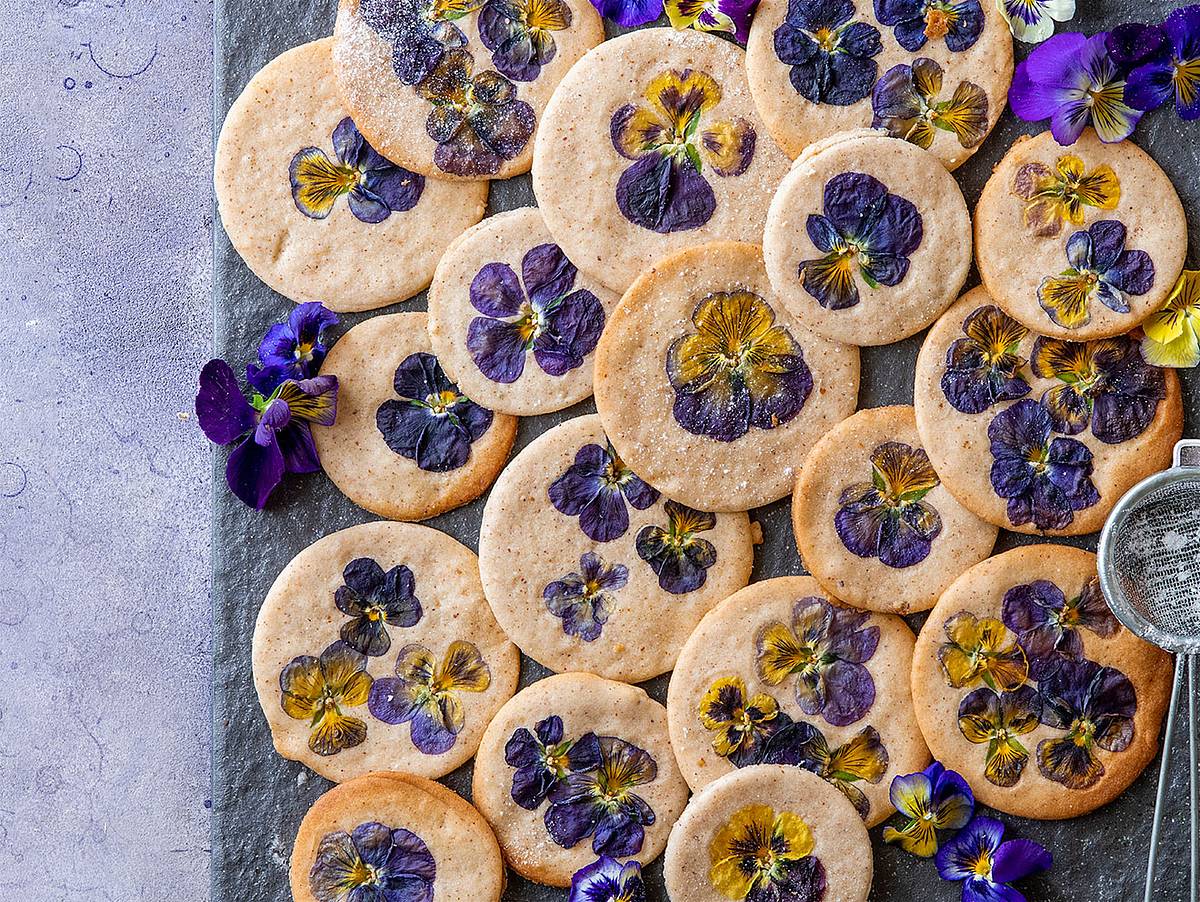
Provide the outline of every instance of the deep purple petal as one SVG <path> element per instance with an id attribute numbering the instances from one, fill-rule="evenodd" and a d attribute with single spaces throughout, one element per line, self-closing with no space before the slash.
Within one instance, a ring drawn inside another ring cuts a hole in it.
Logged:
<path id="1" fill-rule="evenodd" d="M 585 796 L 561 802 L 552 802 L 544 814 L 544 823 L 552 839 L 559 845 L 565 848 L 572 848 L 593 831 L 603 811 L 593 801 Z"/>
<path id="2" fill-rule="evenodd" d="M 232 443 L 256 426 L 256 412 L 243 395 L 232 368 L 222 360 L 216 359 L 208 362 L 201 371 L 199 381 L 200 387 L 196 399 L 195 408 L 199 425 L 208 439 L 214 443 L 223 445 Z"/>
<path id="3" fill-rule="evenodd" d="M 260 444 L 251 437 L 247 437 L 230 455 L 226 467 L 226 480 L 233 494 L 248 505 L 260 510 L 264 507 L 271 493 L 283 478 L 285 467 L 283 455 L 277 442 L 273 440 L 265 445 Z"/>
<path id="4" fill-rule="evenodd" d="M 511 267 L 504 263 L 492 262 L 482 267 L 472 281 L 469 292 L 470 301 L 475 308 L 487 316 L 499 318 L 516 316 L 525 298 L 516 274 Z"/>
<path id="5" fill-rule="evenodd" d="M 1001 843 L 994 855 L 992 877 L 997 883 L 1011 883 L 1035 873 L 1049 870 L 1053 862 L 1053 857 L 1043 846 L 1031 840 L 1023 839 L 1014 839 Z"/>
<path id="6" fill-rule="evenodd" d="M 466 346 L 471 356 L 482 373 L 494 382 L 509 384 L 517 381 L 523 373 L 527 351 L 517 323 L 486 317 L 476 317 L 469 323 Z"/>
<path id="7" fill-rule="evenodd" d="M 411 739 L 415 747 L 425 755 L 440 755 L 450 750 L 456 742 L 457 734 L 449 729 L 443 718 L 434 713 L 429 705 L 418 707 L 411 721 Z"/>
<path id="8" fill-rule="evenodd" d="M 567 258 L 558 245 L 551 243 L 535 246 L 525 254 L 522 260 L 522 278 L 529 300 L 540 309 L 553 301 L 563 297 L 572 289 L 577 275 L 577 269 Z"/>
<path id="9" fill-rule="evenodd" d="M 580 510 L 579 521 L 581 530 L 595 542 L 608 542 L 620 537 L 629 529 L 629 517 L 624 497 L 618 488 L 604 485 L 593 498 Z"/>
<path id="10" fill-rule="evenodd" d="M 835 726 L 847 726 L 861 719 L 867 713 L 874 701 L 876 692 L 873 678 L 863 665 L 836 660 L 824 670 L 825 702 L 822 715 L 827 722 Z"/>
<path id="11" fill-rule="evenodd" d="M 704 177 L 689 163 L 681 163 L 657 153 L 650 153 L 637 161 L 622 173 L 616 187 L 616 196 L 619 209 L 628 220 L 639 226 L 662 234 L 699 228 L 709 221 L 716 207 L 715 195 Z"/>
<path id="12" fill-rule="evenodd" d="M 631 28 L 647 24 L 659 18 L 663 11 L 663 0 L 592 0 L 592 4 L 603 18 L 611 20 L 624 27 Z"/>
<path id="13" fill-rule="evenodd" d="M 594 293 L 583 289 L 568 294 L 549 316 L 546 331 L 537 337 L 534 344 L 534 358 L 543 371 L 552 376 L 560 376 L 583 365 L 584 360 L 595 348 L 605 324 L 604 307 Z"/>
<path id="14" fill-rule="evenodd" d="M 308 422 L 294 422 L 286 428 L 278 431 L 276 438 L 284 459 L 286 473 L 300 474 L 320 471 L 321 465 Z"/>
<path id="15" fill-rule="evenodd" d="M 748 431 L 751 414 L 751 400 L 749 391 L 743 382 L 730 380 L 727 392 L 713 388 L 696 391 L 676 390 L 673 411 L 676 421 L 689 432 L 696 435 L 705 435 L 718 441 L 729 442 L 736 440 Z"/>
<path id="16" fill-rule="evenodd" d="M 405 212 L 416 206 L 423 192 L 425 184 L 424 177 L 398 166 L 389 165 L 384 168 L 368 170 L 363 176 L 363 187 L 375 197 L 382 201 L 391 212 Z M 351 192 L 350 202 L 353 207 L 355 193 Z"/>

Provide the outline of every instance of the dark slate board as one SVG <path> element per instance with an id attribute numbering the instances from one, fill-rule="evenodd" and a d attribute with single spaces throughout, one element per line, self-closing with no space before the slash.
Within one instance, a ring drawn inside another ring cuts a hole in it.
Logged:
<path id="1" fill-rule="evenodd" d="M 214 460 L 213 575 L 214 636 L 212 902 L 289 902 L 287 864 L 298 823 L 311 803 L 331 785 L 302 766 L 276 756 L 253 688 L 250 661 L 251 636 L 259 604 L 276 575 L 298 551 L 329 533 L 373 518 L 343 497 L 321 473 L 292 480 L 278 492 L 262 515 L 242 506 L 225 490 L 223 453 Z M 1025 883 L 1030 900 L 1140 900 L 1157 770 L 1153 764 L 1121 798 L 1095 814 L 1065 822 L 1039 822 L 1002 816 L 1013 834 L 1036 839 L 1053 851 L 1057 862 L 1051 874 Z M 217 125 L 253 73 L 282 51 L 331 32 L 336 0 L 215 0 L 214 111 Z M 292 304 L 259 282 L 232 249 L 217 220 L 214 239 L 214 352 L 238 368 L 247 362 L 267 325 L 285 318 Z M 1145 118 L 1134 135 L 1174 179 L 1190 215 L 1193 243 L 1200 234 L 1200 124 L 1183 124 L 1165 109 Z M 874 901 L 957 900 L 958 886 L 941 882 L 933 866 L 883 844 L 873 830 L 875 853 Z M 914 364 L 920 336 L 887 347 L 864 349 L 860 407 L 911 402 Z M 1176 740 L 1175 768 L 1156 899 L 1181 902 L 1187 893 L 1186 756 L 1181 734 Z M 766 535 L 755 561 L 754 579 L 804 572 L 794 548 L 786 500 L 754 512 Z M 989 173 L 1018 135 L 1041 131 L 1007 112 L 976 155 L 956 173 L 972 209 Z M 1068 27 L 1090 34 L 1131 18 L 1161 18 L 1175 5 L 1159 0 L 1080 0 L 1081 15 Z M 482 499 L 428 522 L 475 549 L 477 543 Z M 535 203 L 527 176 L 492 184 L 489 213 Z M 534 885 L 512 875 L 506 897 L 509 902 L 564 902 L 566 893 Z M 522 420 L 516 449 L 556 422 L 595 410 L 589 400 L 561 414 Z M 1200 436 L 1200 370 L 1185 374 L 1186 434 Z M 653 902 L 665 901 L 660 863 L 647 868 Z M 469 795 L 469 764 L 445 779 L 452 788 Z M 540 678 L 547 671 L 526 659 L 521 684 Z M 998 550 L 1032 540 L 1003 532 Z M 665 698 L 665 676 L 646 685 L 660 701 Z M 424 310 L 424 294 L 394 310 Z M 342 331 L 373 314 L 343 315 Z M 1095 549 L 1094 536 L 1075 543 Z M 1192 249 L 1188 266 L 1198 265 Z M 922 617 L 909 618 L 916 629 Z"/>

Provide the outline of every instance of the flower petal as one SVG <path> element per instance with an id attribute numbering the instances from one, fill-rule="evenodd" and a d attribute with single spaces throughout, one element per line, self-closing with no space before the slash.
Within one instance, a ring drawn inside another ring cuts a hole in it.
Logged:
<path id="1" fill-rule="evenodd" d="M 585 289 L 580 289 L 567 295 L 547 318 L 546 331 L 536 338 L 534 344 L 534 358 L 543 371 L 552 376 L 560 376 L 582 366 L 587 356 L 595 349 L 605 324 L 604 306 L 593 293 Z"/>
<path id="2" fill-rule="evenodd" d="M 672 158 L 653 153 L 638 160 L 621 174 L 616 187 L 616 196 L 619 209 L 628 220 L 641 227 L 664 234 L 699 228 L 709 221 L 716 207 L 715 195 L 705 179 L 693 166 L 677 162 Z"/>
<path id="3" fill-rule="evenodd" d="M 225 445 L 237 440 L 256 427 L 256 417 L 254 409 L 244 396 L 231 367 L 223 360 L 215 359 L 210 361 L 202 368 L 199 379 L 200 388 L 195 400 L 195 409 L 200 427 L 208 439 L 216 444 Z"/>
<path id="4" fill-rule="evenodd" d="M 546 243 L 534 247 L 525 254 L 522 260 L 522 277 L 530 302 L 538 308 L 544 308 L 552 302 L 567 295 L 573 286 L 577 276 L 577 269 L 567 258 L 557 244 Z"/>
<path id="5" fill-rule="evenodd" d="M 475 317 L 469 322 L 466 346 L 472 358 L 481 372 L 495 383 L 508 384 L 516 382 L 522 375 L 526 359 L 527 349 L 519 324 L 488 317 Z"/>

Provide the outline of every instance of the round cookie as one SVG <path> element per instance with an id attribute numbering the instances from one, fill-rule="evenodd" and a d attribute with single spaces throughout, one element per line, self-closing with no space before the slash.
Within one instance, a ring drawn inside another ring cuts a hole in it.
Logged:
<path id="1" fill-rule="evenodd" d="M 320 300 L 336 312 L 361 311 L 403 301 L 426 287 L 445 248 L 458 234 L 483 218 L 487 197 L 486 185 L 457 185 L 425 179 L 381 157 L 362 137 L 334 87 L 331 63 L 332 38 L 297 46 L 271 61 L 251 79 L 226 116 L 216 148 L 214 181 L 220 216 L 228 238 L 251 270 L 271 288 L 296 302 Z"/>
<path id="2" fill-rule="evenodd" d="M 587 0 L 517 0 L 504 6 L 477 0 L 442 4 L 433 0 L 340 0 L 335 27 L 334 69 L 337 86 L 363 132 L 381 152 L 416 172 L 442 179 L 506 178 L 529 171 L 533 156 L 533 137 L 546 105 L 559 82 L 578 59 L 604 39 L 603 22 Z"/>
<path id="3" fill-rule="evenodd" d="M 680 775 L 668 738 L 665 709 L 639 688 L 581 672 L 550 676 L 523 689 L 497 713 L 484 735 L 475 762 L 472 793 L 475 804 L 493 828 L 509 866 L 529 880 L 558 887 L 569 887 L 573 874 L 601 854 L 647 863 L 662 853 L 671 827 L 685 807 L 688 787 Z"/>
<path id="4" fill-rule="evenodd" d="M 1043 544 L 1016 548 L 974 566 L 953 583 L 933 609 L 918 638 L 913 660 L 912 689 L 919 723 L 934 757 L 966 778 L 980 803 L 1014 815 L 1044 819 L 1068 818 L 1090 812 L 1117 797 L 1158 753 L 1160 727 L 1170 691 L 1171 656 L 1126 631 L 1109 611 L 1099 587 L 1095 554 L 1068 546 Z"/>
<path id="5" fill-rule="evenodd" d="M 881 823 L 894 811 L 888 795 L 892 778 L 922 770 L 930 758 L 915 718 L 908 684 L 914 641 L 912 632 L 898 616 L 851 610 L 829 597 L 812 577 L 797 576 L 766 579 L 734 594 L 707 614 L 682 649 L 670 682 L 667 705 L 671 742 L 684 777 L 695 792 L 730 772 L 764 763 L 801 765 L 826 779 L 850 800 L 868 827 Z M 778 653 L 789 644 L 802 647 L 806 642 L 820 655 L 834 644 L 852 651 L 818 667 L 793 669 Z"/>
<path id="6" fill-rule="evenodd" d="M 1174 370 L 1151 367 L 1142 361 L 1137 340 L 1127 336 L 1078 343 L 1036 336 L 997 307 L 982 286 L 969 292 L 931 328 L 918 356 L 914 389 L 915 416 L 924 446 L 940 479 L 965 507 L 991 523 L 1019 532 L 1077 536 L 1100 529 L 1116 501 L 1139 480 L 1170 465 L 1173 445 L 1182 435 L 1183 415 L 1179 378 Z"/>
<path id="7" fill-rule="evenodd" d="M 670 670 L 683 643 L 706 611 L 749 582 L 754 556 L 749 518 L 743 513 L 708 514 L 670 500 L 643 482 L 614 454 L 597 415 L 569 419 L 538 437 L 516 456 L 497 480 L 485 505 L 479 537 L 480 571 L 486 595 L 502 627 L 529 657 L 556 671 L 581 670 L 614 679 L 637 683 Z"/>
<path id="8" fill-rule="evenodd" d="M 787 495 L 805 455 L 818 438 L 856 409 L 860 357 L 856 347 L 834 343 L 812 334 L 789 315 L 772 293 L 757 245 L 717 242 L 677 253 L 657 263 L 637 280 L 612 314 L 596 352 L 594 388 L 597 408 L 609 437 L 625 462 L 651 485 L 677 501 L 705 511 L 743 511 Z"/>
<path id="9" fill-rule="evenodd" d="M 529 207 L 497 214 L 471 229 L 456 240 L 438 265 L 429 293 L 428 312 L 432 347 L 449 375 L 469 396 L 491 409 L 510 414 L 531 415 L 556 411 L 589 397 L 592 390 L 592 354 L 610 312 L 619 298 L 579 272 L 553 241 L 537 208 Z"/>
<path id="10" fill-rule="evenodd" d="M 374 522 L 335 532 L 301 551 L 277 577 L 259 611 L 254 634 L 253 659 L 255 687 L 277 751 L 335 782 L 387 768 L 436 779 L 471 759 L 490 718 L 516 690 L 520 655 L 493 618 L 484 598 L 475 554 L 448 536 L 421 525 Z M 429 697 L 426 704 L 413 704 L 422 691 Z M 320 707 L 329 698 L 334 707 Z"/>
<path id="11" fill-rule="evenodd" d="M 404 313 L 373 317 L 352 328 L 330 349 L 320 372 L 339 376 L 337 423 L 314 434 L 322 467 L 336 486 L 356 504 L 382 516 L 399 520 L 421 520 L 466 503 L 483 492 L 504 465 L 515 438 L 517 419 L 503 414 L 494 414 L 471 401 L 448 380 L 430 349 L 425 313 Z"/>
<path id="12" fill-rule="evenodd" d="M 896 12 L 879 14 L 880 3 L 867 0 L 764 0 L 758 6 L 747 43 L 747 71 L 755 102 L 774 139 L 792 158 L 826 136 L 849 129 L 873 126 L 928 149 L 953 170 L 975 152 L 1004 110 L 1013 73 L 1013 45 L 1008 26 L 994 4 L 985 0 L 946 4 L 924 3 L 918 0 L 886 4 Z M 838 61 L 827 69 L 822 63 L 827 54 L 803 33 L 817 33 L 822 27 L 832 28 Z M 829 72 L 827 81 L 818 82 L 820 72 Z"/>
<path id="13" fill-rule="evenodd" d="M 1015 143 L 994 170 L 983 191 L 975 212 L 976 260 L 983 283 L 999 305 L 1026 326 L 1042 334 L 1079 341 L 1127 333 L 1164 304 L 1184 265 L 1188 234 L 1184 210 L 1170 178 L 1147 153 L 1128 140 L 1112 144 L 1103 144 L 1089 127 L 1075 144 L 1062 148 L 1049 131 Z"/>
<path id="14" fill-rule="evenodd" d="M 593 279 L 621 293 L 650 265 L 669 253 L 717 239 L 759 242 L 770 198 L 787 169 L 788 159 L 773 143 L 758 119 L 745 77 L 743 51 L 732 43 L 698 31 L 649 28 L 618 36 L 591 51 L 569 72 L 547 106 L 536 140 L 533 186 L 547 226 L 570 259 Z"/>
<path id="15" fill-rule="evenodd" d="M 797 547 L 807 568 L 829 592 L 854 607 L 903 614 L 930 609 L 945 588 L 967 568 L 990 555 L 999 530 L 964 508 L 941 482 L 920 440 L 912 406 L 894 406 L 859 411 L 826 434 L 807 456 L 793 495 L 792 518 Z"/>
<path id="16" fill-rule="evenodd" d="M 673 902 L 725 902 L 748 897 L 761 880 L 770 889 L 761 895 L 812 902 L 866 902 L 872 882 L 873 867 L 870 837 L 850 802 L 806 769 L 773 765 L 755 765 L 724 776 L 695 795 L 671 832 L 664 862 L 666 891 Z"/>
<path id="17" fill-rule="evenodd" d="M 875 132 L 860 131 L 825 140 L 802 155 L 782 181 L 769 209 L 762 250 L 771 283 L 781 301 L 798 320 L 824 337 L 849 344 L 878 345 L 894 342 L 922 330 L 952 303 L 968 273 L 971 261 L 971 220 L 959 185 L 931 154 L 911 144 Z"/>
<path id="18" fill-rule="evenodd" d="M 293 848 L 288 875 L 294 902 L 323 902 L 342 897 L 348 888 L 371 887 L 373 882 L 389 876 L 412 888 L 412 898 L 435 897 L 446 902 L 498 902 L 505 886 L 505 872 L 499 847 L 486 822 L 470 804 L 440 785 L 412 775 L 376 772 L 342 783 L 318 798 L 303 818 Z"/>

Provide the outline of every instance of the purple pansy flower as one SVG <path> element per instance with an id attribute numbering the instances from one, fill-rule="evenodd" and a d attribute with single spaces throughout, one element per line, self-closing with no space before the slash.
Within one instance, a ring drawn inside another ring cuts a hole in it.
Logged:
<path id="1" fill-rule="evenodd" d="M 468 37 L 452 22 L 478 9 L 485 0 L 359 0 L 359 15 L 366 24 L 392 43 L 392 68 L 403 84 L 414 85 L 426 78 L 434 69 L 449 49 L 466 47 Z"/>
<path id="2" fill-rule="evenodd" d="M 556 56 L 556 45 L 552 32 L 565 30 L 571 25 L 572 17 L 571 9 L 564 0 L 487 0 L 478 17 L 478 27 L 481 41 L 492 53 L 492 63 L 500 73 L 515 81 L 531 82 L 537 79 L 543 67 L 549 64 Z"/>
<path id="3" fill-rule="evenodd" d="M 714 529 L 717 521 L 715 514 L 696 510 L 669 499 L 664 506 L 668 526 L 647 525 L 640 530 L 636 538 L 635 548 L 640 558 L 648 563 L 657 575 L 660 588 L 672 594 L 686 594 L 703 586 L 706 581 L 707 571 L 717 560 L 717 551 L 714 544 L 696 534 Z"/>
<path id="4" fill-rule="evenodd" d="M 798 269 L 805 289 L 824 308 L 836 310 L 856 306 L 860 299 L 856 272 L 870 288 L 898 285 L 904 278 L 910 265 L 909 256 L 920 246 L 923 236 L 922 217 L 909 200 L 890 192 L 882 182 L 866 173 L 846 172 L 833 177 L 824 185 L 823 214 L 809 214 L 806 225 L 809 238 L 823 257 L 801 262 Z"/>
<path id="5" fill-rule="evenodd" d="M 615 600 L 610 593 L 626 585 L 629 571 L 621 564 L 608 565 L 600 556 L 592 552 L 588 552 L 580 557 L 580 572 L 572 572 L 545 585 L 542 595 L 548 609 L 554 616 L 562 619 L 564 633 L 590 642 L 598 638 L 615 605 Z"/>
<path id="6" fill-rule="evenodd" d="M 972 791 L 964 778 L 955 771 L 948 770 L 936 759 L 922 771 L 907 775 L 898 775 L 891 781 L 889 794 L 892 804 L 905 819 L 901 827 L 885 826 L 883 833 L 884 842 L 898 845 L 905 851 L 922 858 L 932 857 L 939 849 L 938 830 L 960 830 L 970 821 L 974 811 L 975 801 Z"/>
<path id="7" fill-rule="evenodd" d="M 1071 789 L 1085 789 L 1094 785 L 1103 777 L 1106 769 L 1095 753 L 1096 747 L 1113 753 L 1125 751 L 1134 739 L 1134 719 L 1137 708 L 1136 692 L 1131 680 L 1118 670 L 1086 660 L 1064 660 L 1058 668 L 1039 683 L 1038 690 L 1042 698 L 1041 723 L 1066 732 L 1064 737 L 1043 740 L 1038 744 L 1037 759 L 1042 775 Z"/>
<path id="8" fill-rule="evenodd" d="M 229 457 L 226 468 L 227 483 L 235 495 L 248 505 L 261 510 L 286 473 L 306 473 L 320 470 L 320 465 L 309 424 L 328 426 L 335 422 L 338 385 L 336 376 L 326 375 L 304 380 L 284 380 L 267 398 L 255 391 L 250 401 L 244 396 L 231 367 L 220 359 L 209 361 L 201 371 L 195 408 L 199 424 L 208 439 L 219 445 L 238 444 Z"/>
<path id="9" fill-rule="evenodd" d="M 982 32 L 986 20 L 979 0 L 880 0 L 874 0 L 875 15 L 881 25 L 893 27 L 896 41 L 908 52 L 920 50 L 928 40 L 944 39 L 946 48 L 951 52 L 961 52 L 973 46 Z"/>
<path id="10" fill-rule="evenodd" d="M 549 486 L 548 495 L 555 509 L 568 516 L 578 516 L 581 530 L 595 542 L 608 542 L 623 536 L 630 524 L 626 501 L 638 510 L 644 510 L 656 503 L 660 496 L 659 492 L 640 479 L 621 459 L 611 444 L 606 442 L 605 446 L 592 443 L 583 446 L 577 453 L 573 464 Z"/>
<path id="11" fill-rule="evenodd" d="M 1044 278 L 1037 289 L 1039 304 L 1055 323 L 1066 328 L 1079 328 L 1091 320 L 1089 308 L 1092 299 L 1096 298 L 1114 312 L 1125 314 L 1131 311 L 1125 295 L 1143 295 L 1154 285 L 1155 267 L 1148 253 L 1142 250 L 1125 249 L 1126 228 L 1119 220 L 1098 220 L 1087 229 L 1074 232 L 1066 242 L 1066 256 L 1070 267 L 1058 275 Z"/>
<path id="12" fill-rule="evenodd" d="M 252 387 L 263 394 L 270 394 L 279 384 L 288 379 L 298 380 L 311 378 L 316 375 L 326 355 L 327 348 L 323 341 L 325 330 L 338 324 L 338 316 L 319 302 L 307 302 L 296 305 L 285 322 L 272 325 L 261 340 L 258 351 L 259 362 L 247 366 L 247 380 Z"/>
<path id="13" fill-rule="evenodd" d="M 647 24 L 659 18 L 663 11 L 663 0 L 591 0 L 592 4 L 602 17 L 627 28 L 632 28 Z"/>
<path id="14" fill-rule="evenodd" d="M 568 902 L 645 902 L 647 897 L 640 864 L 635 860 L 622 862 L 603 854 L 598 860 L 576 872 L 572 877 Z"/>
<path id="15" fill-rule="evenodd" d="M 941 379 L 941 388 L 946 398 L 955 409 L 963 413 L 978 414 L 1001 402 L 1019 399 L 1029 393 L 1031 387 L 1021 373 L 1025 361 L 1019 354 L 1020 345 L 1028 334 L 1028 329 L 994 305 L 989 304 L 975 309 L 963 322 L 964 338 L 956 339 L 947 350 L 945 370 Z"/>
<path id="16" fill-rule="evenodd" d="M 1050 868 L 1053 861 L 1051 854 L 1038 843 L 1023 839 L 1003 841 L 1004 825 L 996 820 L 979 815 L 939 851 L 935 861 L 939 874 L 944 880 L 962 882 L 962 902 L 1025 902 L 1025 896 L 1008 884 Z"/>
<path id="17" fill-rule="evenodd" d="M 529 351 L 545 374 L 557 377 L 581 366 L 596 345 L 605 324 L 604 310 L 597 296 L 585 289 L 573 290 L 578 271 L 556 244 L 548 243 L 531 248 L 523 257 L 521 281 L 509 264 L 492 262 L 482 267 L 471 282 L 469 293 L 471 304 L 485 316 L 475 317 L 468 326 L 467 348 L 479 369 L 492 381 L 508 384 L 516 381 L 522 376 Z"/>
<path id="18" fill-rule="evenodd" d="M 317 902 L 433 902 L 436 871 L 435 860 L 427 845 L 417 834 L 402 828 L 393 829 L 378 822 L 361 823 L 350 833 L 339 831 L 327 834 L 320 840 L 309 876 L 309 888 Z"/>
<path id="19" fill-rule="evenodd" d="M 1145 110 L 1156 108 L 1173 99 L 1177 113 L 1185 122 L 1200 118 L 1200 5 L 1192 5 L 1172 11 L 1161 25 L 1161 32 L 1165 37 L 1165 46 L 1155 47 L 1159 52 L 1132 71 L 1128 77 L 1127 98 L 1132 107 Z M 1153 40 L 1141 35 L 1143 46 Z"/>
<path id="20" fill-rule="evenodd" d="M 391 641 L 386 626 L 411 627 L 419 621 L 423 612 L 415 593 L 415 580 L 408 566 L 398 565 L 385 572 L 373 558 L 363 557 L 350 561 L 343 570 L 343 585 L 336 590 L 334 598 L 338 610 L 351 617 L 340 629 L 340 638 L 357 651 L 369 656 L 382 656 L 391 648 Z"/>
<path id="21" fill-rule="evenodd" d="M 774 51 L 781 63 L 790 66 L 789 80 L 796 91 L 812 103 L 848 106 L 868 96 L 876 80 L 877 64 L 873 58 L 882 51 L 882 43 L 878 29 L 864 21 L 854 21 L 856 10 L 852 0 L 789 0 L 785 20 L 773 34 Z"/>
<path id="22" fill-rule="evenodd" d="M 759 0 L 666 0 L 665 7 L 669 19 L 674 29 L 681 30 L 689 27 L 702 31 L 735 35 L 738 42 L 745 43 L 748 38 L 749 26 Z"/>
<path id="23" fill-rule="evenodd" d="M 564 740 L 562 719 L 556 715 L 551 715 L 536 723 L 533 734 L 525 727 L 516 729 L 505 745 L 505 760 L 514 770 L 510 794 L 515 803 L 528 810 L 536 810 L 549 795 L 570 773 L 591 771 L 598 767 L 601 759 L 599 743 L 594 733 L 589 732 L 575 740 Z"/>
<path id="24" fill-rule="evenodd" d="M 1004 624 L 1018 635 L 1018 640 L 1027 657 L 1030 677 L 1036 681 L 1041 681 L 1058 669 L 1063 660 L 1083 660 L 1084 650 L 1080 629 L 1087 629 L 1103 638 L 1110 638 L 1119 630 L 1119 624 L 1107 605 L 1100 590 L 1098 578 L 1093 577 L 1074 598 L 1069 600 L 1056 584 L 1048 580 L 1038 580 L 1009 589 L 1003 598 L 1002 616 Z"/>
<path id="25" fill-rule="evenodd" d="M 657 776 L 657 763 L 647 751 L 618 738 L 605 736 L 599 738 L 600 762 L 596 769 L 588 772 L 572 772 L 549 792 L 550 804 L 544 815 L 544 822 L 553 840 L 564 848 L 571 848 L 591 834 L 593 852 L 616 857 L 629 857 L 637 854 L 642 848 L 645 827 L 653 824 L 656 818 L 651 806 L 632 790 L 636 787 L 654 781 Z"/>
<path id="26" fill-rule="evenodd" d="M 429 353 L 419 352 L 407 356 L 396 369 L 393 388 L 400 399 L 385 401 L 376 411 L 376 424 L 385 441 L 394 452 L 415 462 L 420 469 L 432 472 L 446 472 L 463 466 L 469 458 L 472 444 L 487 432 L 493 421 L 492 412 L 471 401 L 446 376 L 437 358 Z"/>
<path id="27" fill-rule="evenodd" d="M 998 414 L 989 425 L 988 433 L 993 461 L 990 476 L 991 483 L 998 496 L 1007 500 L 1007 517 L 1015 527 L 1032 522 L 1041 531 L 1064 529 L 1074 520 L 1074 512 L 1093 506 L 1101 497 L 1090 479 L 1093 468 L 1093 453 L 1077 439 L 1052 437 L 1053 423 L 1049 412 L 1036 401 L 1024 398 Z"/>

